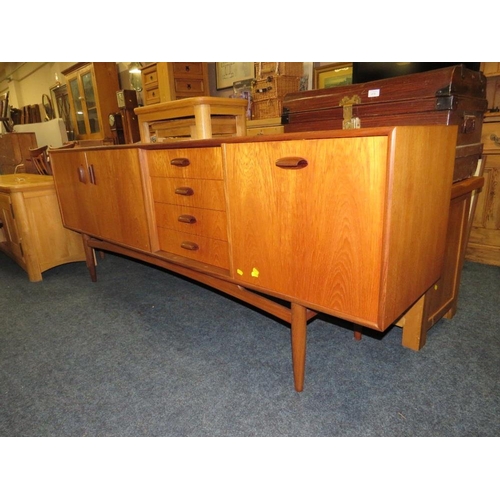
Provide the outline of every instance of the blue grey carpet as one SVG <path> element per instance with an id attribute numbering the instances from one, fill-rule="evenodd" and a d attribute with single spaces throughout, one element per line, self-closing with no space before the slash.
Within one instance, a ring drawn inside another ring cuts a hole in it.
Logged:
<path id="1" fill-rule="evenodd" d="M 319 317 L 309 323 L 305 388 L 299 395 L 293 388 L 289 327 L 265 314 L 210 289 L 151 266 L 108 253 L 98 264 L 98 283 L 91 283 L 84 263 L 66 264 L 45 272 L 43 282 L 30 283 L 25 273 L 7 257 L 0 253 L 0 436 L 498 436 L 500 432 L 500 268 L 467 262 L 463 270 L 458 312 L 453 320 L 443 319 L 429 331 L 426 346 L 418 353 L 401 346 L 401 330 L 395 326 L 384 335 L 363 338 L 357 343 L 349 327 L 330 317 Z"/>

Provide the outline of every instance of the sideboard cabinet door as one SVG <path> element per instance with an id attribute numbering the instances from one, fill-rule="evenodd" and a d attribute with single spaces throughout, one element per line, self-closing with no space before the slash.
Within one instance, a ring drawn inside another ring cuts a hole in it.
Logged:
<path id="1" fill-rule="evenodd" d="M 456 130 L 451 127 L 398 127 L 386 135 L 350 134 L 336 138 L 225 144 L 228 209 L 232 257 L 232 276 L 244 285 L 293 300 L 313 309 L 380 330 L 385 329 L 410 307 L 439 278 L 443 259 L 453 168 Z"/>
<path id="2" fill-rule="evenodd" d="M 61 151 L 51 155 L 55 183 L 60 203 L 64 225 L 69 228 L 86 234 L 142 250 L 151 250 L 148 216 L 146 208 L 141 169 L 138 150 L 132 149 L 107 149 L 96 151 L 82 151 L 74 150 L 66 152 Z"/>

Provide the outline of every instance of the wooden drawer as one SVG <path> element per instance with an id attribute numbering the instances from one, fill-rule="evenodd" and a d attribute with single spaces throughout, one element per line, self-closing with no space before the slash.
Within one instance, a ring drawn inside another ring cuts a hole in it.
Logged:
<path id="1" fill-rule="evenodd" d="M 483 123 L 481 139 L 484 145 L 484 150 L 496 151 L 500 150 L 500 116 L 495 118 L 498 121 L 488 121 L 487 117 Z"/>
<path id="2" fill-rule="evenodd" d="M 178 94 L 201 94 L 205 92 L 204 83 L 203 79 L 185 78 L 175 78 L 174 82 L 175 88 L 175 92 Z"/>
<path id="3" fill-rule="evenodd" d="M 173 67 L 174 77 L 181 76 L 179 77 L 192 76 L 203 76 L 203 63 L 199 62 L 174 62 Z"/>
<path id="4" fill-rule="evenodd" d="M 203 208 L 189 207 L 156 202 L 155 207 L 156 219 L 159 227 L 196 235 L 227 241 L 227 227 L 226 214 L 224 211 L 201 209 Z"/>
<path id="5" fill-rule="evenodd" d="M 154 87 L 156 88 L 149 89 L 145 89 L 145 101 L 146 105 L 148 105 L 155 104 L 160 102 L 160 93 L 158 87 Z"/>
<path id="6" fill-rule="evenodd" d="M 225 241 L 200 236 L 182 232 L 175 231 L 159 227 L 158 231 L 160 250 L 168 252 L 222 268 L 229 269 L 229 260 L 228 243 Z"/>
<path id="7" fill-rule="evenodd" d="M 142 71 L 142 75 L 144 88 L 157 87 L 158 85 L 158 75 L 156 65 L 153 65 L 155 66 L 149 68 Z"/>
<path id="8" fill-rule="evenodd" d="M 279 134 L 284 133 L 284 126 L 280 125 L 280 126 L 267 127 L 253 128 L 247 128 L 247 136 L 266 135 Z"/>
<path id="9" fill-rule="evenodd" d="M 225 205 L 224 182 L 221 180 L 211 180 L 191 179 L 169 178 L 151 177 L 152 182 L 153 198 L 155 202 L 169 203 L 186 207 L 194 207 L 225 211 Z"/>
<path id="10" fill-rule="evenodd" d="M 167 177 L 188 178 L 211 179 L 223 179 L 222 154 L 220 148 L 209 148 L 197 149 L 188 148 L 182 149 L 155 151 L 148 151 L 147 155 L 150 174 L 153 177 Z"/>

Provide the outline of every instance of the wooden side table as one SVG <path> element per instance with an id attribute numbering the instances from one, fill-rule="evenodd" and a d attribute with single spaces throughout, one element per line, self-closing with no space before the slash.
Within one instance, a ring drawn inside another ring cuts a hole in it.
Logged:
<path id="1" fill-rule="evenodd" d="M 181 127 L 189 127 L 189 139 L 205 139 L 213 137 L 217 127 L 222 126 L 225 131 L 224 135 L 246 136 L 246 113 L 248 101 L 244 99 L 234 98 L 222 98 L 201 96 L 176 100 L 137 108 L 133 111 L 138 115 L 141 142 L 148 143 L 152 142 L 151 130 L 162 129 L 165 136 L 169 136 L 168 131 L 171 127 L 170 136 L 174 137 L 177 129 Z M 227 131 L 227 125 L 232 125 L 234 129 L 234 134 Z M 228 123 L 225 128 L 223 120 Z"/>
<path id="2" fill-rule="evenodd" d="M 33 282 L 42 280 L 42 272 L 53 267 L 66 263 L 78 261 L 85 261 L 85 254 L 81 235 L 63 227 L 52 176 L 48 176 L 32 174 L 9 174 L 0 176 L 0 250 L 17 262 L 27 272 L 29 280 Z"/>

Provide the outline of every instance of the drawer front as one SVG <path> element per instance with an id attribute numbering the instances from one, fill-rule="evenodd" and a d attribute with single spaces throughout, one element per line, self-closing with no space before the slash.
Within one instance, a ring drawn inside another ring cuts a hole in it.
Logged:
<path id="1" fill-rule="evenodd" d="M 224 241 L 171 230 L 159 227 L 158 231 L 160 250 L 168 252 L 225 269 L 229 269 L 229 261 L 228 242 Z"/>
<path id="2" fill-rule="evenodd" d="M 167 203 L 189 207 L 194 207 L 225 211 L 225 203 L 224 184 L 222 180 L 181 179 L 177 178 L 165 178 L 153 177 L 152 180 L 153 197 L 155 202 Z"/>
<path id="3" fill-rule="evenodd" d="M 251 128 L 247 128 L 247 136 L 269 135 L 270 134 L 279 134 L 284 133 L 284 126 L 276 126 L 272 127 L 267 127 Z"/>
<path id="4" fill-rule="evenodd" d="M 226 213 L 222 211 L 205 209 L 193 207 L 187 207 L 163 203 L 155 203 L 155 210 L 158 227 L 196 235 L 213 238 L 220 240 L 227 241 L 227 228 Z"/>
<path id="5" fill-rule="evenodd" d="M 187 94 L 192 93 L 199 94 L 205 91 L 204 87 L 204 83 L 202 79 L 193 79 L 175 78 L 174 82 L 175 88 L 176 93 L 181 94 Z"/>
<path id="6" fill-rule="evenodd" d="M 145 93 L 145 97 L 146 105 L 159 103 L 160 101 L 160 93 L 158 87 L 156 87 L 152 89 L 146 89 Z"/>
<path id="7" fill-rule="evenodd" d="M 484 122 L 482 129 L 482 141 L 484 145 L 484 150 L 496 151 L 500 151 L 500 120 L 495 122 Z"/>
<path id="8" fill-rule="evenodd" d="M 148 71 L 143 71 L 143 78 L 144 86 L 146 89 L 152 86 L 158 86 L 158 75 L 155 66 L 155 68 Z"/>
<path id="9" fill-rule="evenodd" d="M 187 77 L 188 76 L 203 76 L 203 63 L 199 62 L 177 62 L 173 64 L 173 71 L 175 76 Z"/>
<path id="10" fill-rule="evenodd" d="M 212 179 L 223 179 L 222 154 L 220 148 L 187 149 L 166 150 L 158 151 L 148 151 L 148 163 L 151 177 L 168 177 L 189 178 Z"/>

